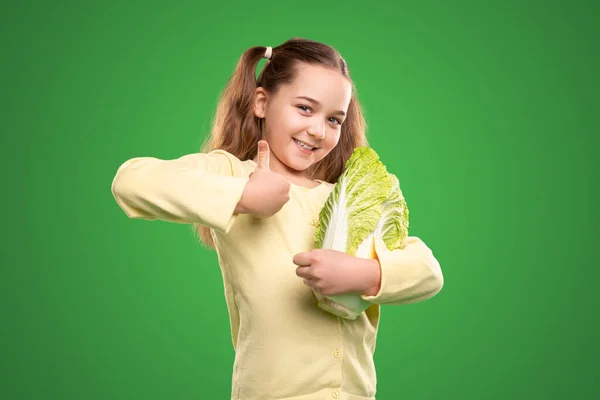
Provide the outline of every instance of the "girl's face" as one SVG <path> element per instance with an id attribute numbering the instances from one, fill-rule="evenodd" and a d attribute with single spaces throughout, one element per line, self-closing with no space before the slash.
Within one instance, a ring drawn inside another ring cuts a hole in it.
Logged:
<path id="1" fill-rule="evenodd" d="M 296 79 L 291 84 L 281 86 L 275 95 L 268 94 L 262 87 L 257 88 L 254 111 L 257 117 L 264 118 L 263 137 L 269 144 L 271 151 L 271 169 L 289 176 L 306 177 L 306 169 L 323 158 L 337 145 L 351 98 L 352 90 L 350 82 L 339 72 L 332 69 L 300 63 Z"/>

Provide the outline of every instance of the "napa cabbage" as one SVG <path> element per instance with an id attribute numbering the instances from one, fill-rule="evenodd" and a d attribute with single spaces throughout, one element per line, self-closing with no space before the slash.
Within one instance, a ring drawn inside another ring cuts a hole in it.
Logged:
<path id="1" fill-rule="evenodd" d="M 408 233 L 408 209 L 396 176 L 389 173 L 377 154 L 371 147 L 362 146 L 355 149 L 345 165 L 344 171 L 338 180 L 320 212 L 315 237 L 315 248 L 338 250 L 359 258 L 372 259 L 377 258 L 375 247 L 375 240 L 381 240 L 389 251 L 401 248 L 402 244 Z M 313 290 L 319 307 L 331 313 L 349 319 L 354 319 L 372 304 L 364 299 L 358 294 L 348 293 L 332 296 L 324 296 Z"/>

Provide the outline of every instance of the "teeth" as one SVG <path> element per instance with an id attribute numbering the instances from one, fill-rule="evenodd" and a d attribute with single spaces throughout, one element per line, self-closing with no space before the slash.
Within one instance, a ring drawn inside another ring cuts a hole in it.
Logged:
<path id="1" fill-rule="evenodd" d="M 295 139 L 294 139 L 296 143 L 298 143 L 300 146 L 309 150 L 313 150 L 315 148 L 310 147 L 304 143 Z"/>

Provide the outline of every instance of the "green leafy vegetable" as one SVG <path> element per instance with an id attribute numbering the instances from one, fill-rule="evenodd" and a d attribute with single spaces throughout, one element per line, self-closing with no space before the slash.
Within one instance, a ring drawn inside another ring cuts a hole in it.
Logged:
<path id="1" fill-rule="evenodd" d="M 372 259 L 377 257 L 374 243 L 375 239 L 381 239 L 389 250 L 399 249 L 408 233 L 408 210 L 396 176 L 389 174 L 375 151 L 368 147 L 364 146 L 356 149 L 347 162 L 343 173 L 340 177 L 322 209 L 319 216 L 319 222 L 315 235 L 315 247 L 341 251 L 360 258 Z M 326 297 L 314 291 L 319 307 L 341 317 L 354 319 L 372 304 L 359 295 L 349 293 Z"/>

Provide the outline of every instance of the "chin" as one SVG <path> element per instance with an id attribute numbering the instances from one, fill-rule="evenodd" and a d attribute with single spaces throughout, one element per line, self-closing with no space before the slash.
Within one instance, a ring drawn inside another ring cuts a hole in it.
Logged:
<path id="1" fill-rule="evenodd" d="M 290 160 L 288 159 L 286 163 L 287 166 L 292 169 L 296 171 L 304 171 L 308 169 L 313 163 L 311 161 L 307 160 L 302 161 L 300 160 Z"/>
<path id="2" fill-rule="evenodd" d="M 295 162 L 297 163 L 291 163 L 287 164 L 289 168 L 299 172 L 302 172 L 308 169 L 312 164 L 308 163 L 299 163 Z"/>

